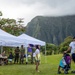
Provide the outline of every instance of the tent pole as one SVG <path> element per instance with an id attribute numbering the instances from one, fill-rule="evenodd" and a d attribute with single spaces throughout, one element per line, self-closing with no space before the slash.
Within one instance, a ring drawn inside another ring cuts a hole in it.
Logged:
<path id="1" fill-rule="evenodd" d="M 45 46 L 45 57 L 46 55 L 46 44 Z"/>
<path id="2" fill-rule="evenodd" d="M 1 54 L 3 51 L 3 46 L 1 46 Z"/>
<path id="3" fill-rule="evenodd" d="M 26 59 L 26 64 L 28 64 L 28 60 L 27 51 L 27 47 L 25 47 L 25 51 Z"/>
<path id="4" fill-rule="evenodd" d="M 45 63 L 47 63 L 46 54 L 46 44 L 45 47 Z"/>

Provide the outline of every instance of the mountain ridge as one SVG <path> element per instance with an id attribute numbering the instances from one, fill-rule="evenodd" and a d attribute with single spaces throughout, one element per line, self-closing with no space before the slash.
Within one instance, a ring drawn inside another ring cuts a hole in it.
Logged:
<path id="1" fill-rule="evenodd" d="M 27 24 L 26 29 L 26 33 L 29 35 L 41 40 L 47 42 L 48 43 L 52 43 L 57 45 L 64 41 L 64 39 L 68 36 L 75 36 L 75 28 L 74 30 L 75 26 L 75 15 L 70 15 L 68 16 L 64 16 L 54 17 L 50 16 L 52 17 L 42 16 L 37 16 L 35 17 Z"/>

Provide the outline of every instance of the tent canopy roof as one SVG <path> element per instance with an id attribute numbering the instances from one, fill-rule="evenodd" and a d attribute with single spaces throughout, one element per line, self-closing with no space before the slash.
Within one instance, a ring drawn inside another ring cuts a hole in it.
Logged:
<path id="1" fill-rule="evenodd" d="M 23 39 L 28 40 L 27 43 L 27 44 L 31 44 L 44 46 L 46 43 L 45 42 L 32 37 L 24 33 L 19 36 L 17 37 Z"/>
<path id="2" fill-rule="evenodd" d="M 0 45 L 3 46 L 9 46 L 14 47 L 18 46 L 22 44 L 22 42 L 17 41 L 17 37 L 4 31 L 0 29 Z"/>
<path id="3" fill-rule="evenodd" d="M 45 42 L 32 37 L 28 35 L 23 33 L 23 34 L 17 37 L 4 31 L 0 29 L 0 45 L 5 46 L 14 46 L 14 47 L 23 45 L 27 47 L 29 44 L 38 45 L 44 46 L 46 43 Z"/>

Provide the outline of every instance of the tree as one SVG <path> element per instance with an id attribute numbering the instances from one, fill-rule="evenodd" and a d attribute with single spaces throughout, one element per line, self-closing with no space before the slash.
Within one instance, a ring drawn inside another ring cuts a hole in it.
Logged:
<path id="1" fill-rule="evenodd" d="M 0 10 L 0 16 L 2 16 L 2 12 Z M 0 19 L 0 29 L 1 27 L 1 17 Z"/>
<path id="2" fill-rule="evenodd" d="M 0 10 L 0 16 L 2 16 L 2 12 Z"/>
<path id="3" fill-rule="evenodd" d="M 24 22 L 24 18 L 18 18 L 18 23 L 19 27 L 21 24 L 22 26 Z"/>
<path id="4" fill-rule="evenodd" d="M 57 48 L 57 46 L 53 44 L 47 43 L 46 46 L 46 53 L 47 55 L 51 55 L 53 54 L 51 53 L 56 54 L 58 46 Z M 45 50 L 44 52 L 45 48 L 45 45 L 44 47 L 41 47 L 43 54 L 45 54 Z"/>
<path id="5" fill-rule="evenodd" d="M 0 28 L 4 30 L 9 33 L 17 36 L 20 35 L 20 34 L 25 32 L 25 27 L 22 25 L 21 24 L 19 25 L 15 19 L 11 19 L 7 18 L 8 19 L 2 18 L 0 21 Z"/>
<path id="6" fill-rule="evenodd" d="M 62 42 L 59 46 L 59 52 L 61 52 L 61 53 L 65 51 L 65 49 L 66 51 L 68 47 L 70 42 L 72 41 L 72 36 L 69 36 L 65 38 L 64 41 L 65 42 Z"/>

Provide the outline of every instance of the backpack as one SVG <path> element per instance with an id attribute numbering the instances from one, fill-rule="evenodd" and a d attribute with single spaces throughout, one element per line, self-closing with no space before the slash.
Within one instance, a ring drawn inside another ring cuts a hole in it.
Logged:
<path id="1" fill-rule="evenodd" d="M 66 62 L 66 64 L 70 64 L 71 62 L 71 56 L 68 54 L 66 54 L 64 58 Z"/>

